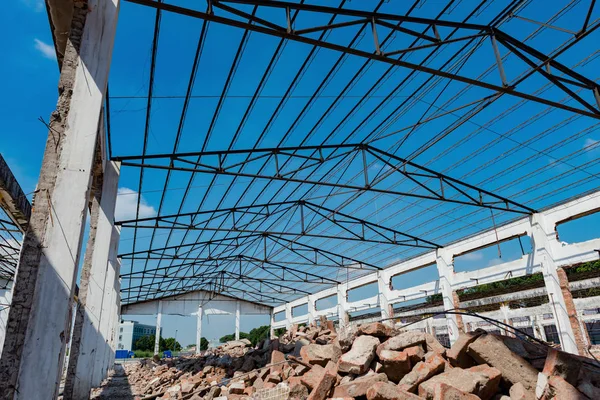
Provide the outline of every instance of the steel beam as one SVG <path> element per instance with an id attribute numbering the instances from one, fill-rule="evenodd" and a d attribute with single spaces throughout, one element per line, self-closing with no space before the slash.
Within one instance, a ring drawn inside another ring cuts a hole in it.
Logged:
<path id="1" fill-rule="evenodd" d="M 400 34 L 415 36 L 416 32 L 407 30 L 389 22 L 405 22 L 430 27 L 435 35 L 434 27 L 446 27 L 464 31 L 465 39 L 474 35 L 490 36 L 495 35 L 498 42 L 504 45 L 508 42 L 517 47 L 532 60 L 537 60 L 542 66 L 548 63 L 571 79 L 579 82 L 591 91 L 598 90 L 598 85 L 592 80 L 582 76 L 569 68 L 520 41 L 516 40 L 497 28 L 486 25 L 421 18 L 367 11 L 278 1 L 244 0 L 212 1 L 211 12 L 204 12 L 151 0 L 127 0 L 130 2 L 200 19 L 304 43 L 390 64 L 483 88 L 499 93 L 520 98 L 594 118 L 600 120 L 600 111 L 597 106 L 592 110 L 577 108 L 521 91 L 517 91 L 514 84 L 507 86 L 485 82 L 481 80 L 436 69 L 394 58 L 377 48 L 378 41 L 374 39 L 374 47 L 372 52 L 334 43 L 326 40 L 315 39 L 304 35 L 320 30 L 329 30 L 338 28 L 340 24 L 332 23 L 326 25 L 295 30 L 288 26 L 284 12 L 272 11 L 277 9 L 301 11 L 301 15 L 311 13 L 330 15 L 340 15 L 350 18 L 356 18 L 355 24 L 360 24 L 370 20 L 373 26 L 379 25 L 389 29 L 394 29 Z M 236 5 L 253 5 L 274 21 L 248 14 Z M 435 38 L 433 42 L 438 47 L 446 44 L 444 38 Z M 421 39 L 431 43 L 432 37 L 420 34 Z M 389 51 L 395 55 L 411 48 Z M 307 21 L 313 20 L 305 15 Z M 221 15 L 215 14 L 217 9 Z M 533 70 L 539 72 L 539 67 Z"/>

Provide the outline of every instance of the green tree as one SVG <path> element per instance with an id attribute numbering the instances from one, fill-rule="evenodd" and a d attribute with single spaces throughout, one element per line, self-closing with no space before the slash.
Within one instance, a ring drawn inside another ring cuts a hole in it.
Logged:
<path id="1" fill-rule="evenodd" d="M 133 350 L 148 351 L 153 351 L 155 343 L 155 335 L 148 335 L 140 338 L 135 342 L 133 346 Z M 161 337 L 159 340 L 159 351 L 169 350 L 176 351 L 180 351 L 182 347 L 174 338 L 165 338 L 167 339 Z"/>
<path id="2" fill-rule="evenodd" d="M 267 338 L 269 334 L 270 328 L 269 324 L 264 326 L 261 326 L 253 329 L 249 332 L 248 337 L 248 338 L 251 342 L 253 346 L 255 346 L 262 340 Z"/>
<path id="3" fill-rule="evenodd" d="M 274 334 L 277 338 L 278 337 L 282 335 L 286 332 L 286 328 L 279 328 L 274 330 Z"/>
<path id="4" fill-rule="evenodd" d="M 170 337 L 172 338 L 165 338 L 167 339 L 161 338 L 161 339 L 160 343 L 161 351 L 169 350 L 174 351 L 179 351 L 183 348 L 182 347 L 179 342 L 177 342 L 174 338 Z"/>
<path id="5" fill-rule="evenodd" d="M 209 344 L 208 340 L 204 337 L 201 337 L 200 346 L 200 350 L 203 351 L 208 349 Z"/>
<path id="6" fill-rule="evenodd" d="M 148 335 L 146 336 L 140 337 L 133 345 L 133 350 L 149 351 L 153 351 L 154 349 L 155 339 L 155 335 Z"/>
<path id="7" fill-rule="evenodd" d="M 234 333 L 223 336 L 219 339 L 221 343 L 225 343 L 226 342 L 235 340 L 235 335 Z M 240 339 L 248 339 L 248 333 L 242 332 L 240 332 Z"/>

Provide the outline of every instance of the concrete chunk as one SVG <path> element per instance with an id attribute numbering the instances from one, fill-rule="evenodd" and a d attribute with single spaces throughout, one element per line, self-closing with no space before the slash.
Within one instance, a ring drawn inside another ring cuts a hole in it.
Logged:
<path id="1" fill-rule="evenodd" d="M 420 362 L 415 365 L 411 371 L 400 380 L 399 386 L 400 388 L 409 392 L 416 392 L 419 385 L 431 377 L 444 371 L 445 365 L 445 361 L 441 356 L 436 354 L 426 362 Z"/>
<path id="2" fill-rule="evenodd" d="M 479 331 L 471 333 L 461 333 L 457 340 L 447 352 L 446 355 L 452 366 L 456 367 L 465 368 L 469 368 L 475 364 L 474 360 L 467 354 L 468 346 L 478 338 L 482 333 Z"/>
<path id="3" fill-rule="evenodd" d="M 386 341 L 378 348 L 378 352 L 381 350 L 396 350 L 394 351 L 402 350 L 408 347 L 419 345 L 426 344 L 426 340 L 424 332 L 414 331 L 409 331 L 400 334 L 391 338 Z"/>
<path id="4" fill-rule="evenodd" d="M 310 364 L 315 365 L 319 365 L 325 367 L 329 361 L 338 362 L 341 355 L 341 350 L 338 346 L 331 344 L 323 345 L 313 344 L 309 344 L 311 345 L 304 346 L 300 349 L 300 353 L 302 360 Z"/>
<path id="5" fill-rule="evenodd" d="M 559 376 L 551 376 L 548 380 L 548 387 L 544 395 L 543 399 L 568 400 L 589 400 L 589 398 L 579 391 L 573 386 L 570 384 L 563 378 Z"/>
<path id="6" fill-rule="evenodd" d="M 511 387 L 509 392 L 511 400 L 536 400 L 535 393 L 531 390 L 526 390 L 522 383 L 517 383 Z"/>
<path id="7" fill-rule="evenodd" d="M 547 376 L 559 376 L 565 379 L 569 384 L 573 385 L 577 384 L 577 380 L 581 369 L 582 364 L 581 360 L 571 356 L 570 354 L 551 348 L 549 348 L 543 370 L 542 372 Z"/>
<path id="8" fill-rule="evenodd" d="M 358 335 L 366 335 L 373 336 L 381 338 L 387 338 L 393 335 L 393 330 L 388 326 L 380 322 L 373 322 L 375 323 L 365 324 L 360 326 L 358 330 Z"/>
<path id="9" fill-rule="evenodd" d="M 368 368 L 375 356 L 375 350 L 380 343 L 378 338 L 371 336 L 364 335 L 356 338 L 350 351 L 344 354 L 340 358 L 339 367 L 340 371 L 348 373 L 361 374 L 367 371 Z"/>
<path id="10" fill-rule="evenodd" d="M 354 398 L 366 395 L 368 389 L 376 383 L 379 382 L 388 382 L 388 379 L 386 375 L 382 373 L 383 374 L 370 374 L 356 379 L 346 384 L 340 385 L 335 388 L 334 392 L 332 397 L 349 397 Z"/>
<path id="11" fill-rule="evenodd" d="M 376 383 L 367 390 L 366 396 L 368 400 L 418 400 L 422 398 L 414 394 L 405 391 L 399 388 L 395 385 L 391 383 L 381 382 Z"/>
<path id="12" fill-rule="evenodd" d="M 437 383 L 434 387 L 432 397 L 426 397 L 427 399 L 436 400 L 480 400 L 480 397 L 476 395 L 464 392 L 452 386 L 448 385 L 444 383 Z"/>
<path id="13" fill-rule="evenodd" d="M 398 383 L 411 369 L 411 363 L 406 352 L 402 351 L 382 350 L 379 355 L 379 359 L 383 365 L 382 371 L 387 375 L 388 379 L 396 383 Z"/>
<path id="14" fill-rule="evenodd" d="M 463 370 L 459 368 L 455 368 L 435 376 L 419 385 L 419 396 L 427 398 L 434 398 L 436 391 L 436 385 L 442 383 L 453 387 L 463 392 L 477 395 L 483 400 L 488 400 L 497 392 L 500 381 L 501 372 L 492 367 L 486 366 L 483 368 Z"/>
<path id="15" fill-rule="evenodd" d="M 498 369 L 502 374 L 502 380 L 506 382 L 508 386 L 521 382 L 527 390 L 531 390 L 536 387 L 538 371 L 533 368 L 526 360 L 514 353 L 500 340 L 493 335 L 486 334 L 477 338 L 473 343 L 469 344 L 467 353 L 475 360 L 479 363 L 486 363 Z"/>
<path id="16" fill-rule="evenodd" d="M 336 371 L 329 368 L 324 368 L 321 376 L 313 389 L 308 396 L 308 400 L 323 400 L 327 398 L 330 391 L 334 385 L 336 381 L 337 377 Z"/>

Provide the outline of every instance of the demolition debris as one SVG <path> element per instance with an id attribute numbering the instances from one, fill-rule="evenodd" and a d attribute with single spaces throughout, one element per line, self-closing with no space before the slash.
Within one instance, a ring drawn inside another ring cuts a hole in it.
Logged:
<path id="1" fill-rule="evenodd" d="M 114 375 L 93 391 L 92 399 L 134 398 L 138 400 L 163 399 L 191 400 L 294 399 L 322 400 L 329 399 L 404 400 L 417 399 L 444 400 L 540 400 L 600 399 L 600 364 L 593 359 L 569 354 L 553 348 L 514 337 L 492 334 L 481 330 L 462 334 L 450 349 L 443 347 L 434 336 L 420 331 L 399 331 L 379 322 L 363 325 L 358 329 L 336 332 L 333 323 L 323 318 L 320 322 L 300 327 L 295 325 L 278 339 L 263 341 L 253 348 L 248 340 L 231 341 L 202 355 L 165 360 L 147 360 L 125 363 L 123 372 Z"/>

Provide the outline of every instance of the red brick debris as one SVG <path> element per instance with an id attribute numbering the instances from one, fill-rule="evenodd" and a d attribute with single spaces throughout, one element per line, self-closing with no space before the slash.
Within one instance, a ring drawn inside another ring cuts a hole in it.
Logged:
<path id="1" fill-rule="evenodd" d="M 253 348 L 248 340 L 232 341 L 200 355 L 158 361 L 150 359 L 124 364 L 125 373 L 117 381 L 126 382 L 129 397 L 137 400 L 162 399 L 193 400 L 300 399 L 318 400 L 333 399 L 397 400 L 408 399 L 450 400 L 543 400 L 600 399 L 600 364 L 593 359 L 569 354 L 550 347 L 512 337 L 493 334 L 480 330 L 462 335 L 450 349 L 444 348 L 432 335 L 417 331 L 401 331 L 378 322 L 363 325 L 355 329 L 346 329 L 344 334 L 336 332 L 331 321 L 323 319 L 304 327 L 295 325 L 278 339 L 263 341 Z M 119 399 L 120 394 L 111 389 L 112 382 L 110 377 L 101 387 L 93 390 L 92 399 Z"/>

